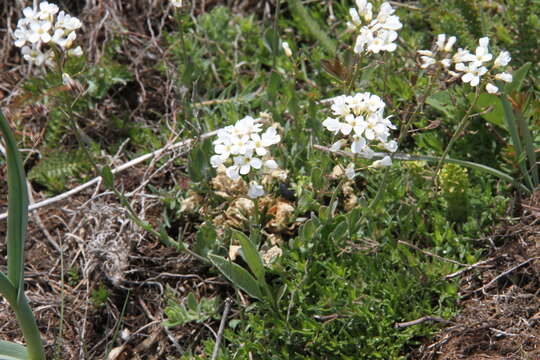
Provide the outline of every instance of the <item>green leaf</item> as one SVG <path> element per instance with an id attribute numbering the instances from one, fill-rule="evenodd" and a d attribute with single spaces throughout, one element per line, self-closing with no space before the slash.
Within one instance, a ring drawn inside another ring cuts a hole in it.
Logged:
<path id="1" fill-rule="evenodd" d="M 524 154 L 519 130 L 517 121 L 515 115 L 511 106 L 507 99 L 503 96 L 501 96 L 501 102 L 503 106 L 505 114 L 505 118 L 509 131 L 510 131 L 512 143 L 514 147 L 518 161 L 519 166 L 522 175 L 527 184 L 528 189 L 533 189 L 534 187 L 525 163 Z"/>
<path id="2" fill-rule="evenodd" d="M 513 93 L 511 92 L 519 91 L 529 70 L 531 66 L 531 62 L 527 62 L 517 70 L 513 72 L 513 80 L 512 82 L 505 85 L 504 92 L 508 94 Z"/>
<path id="3" fill-rule="evenodd" d="M 212 170 L 210 163 L 211 140 L 207 139 L 199 144 L 193 148 L 189 157 L 188 170 L 189 175 L 194 182 L 200 182 L 211 177 Z"/>
<path id="4" fill-rule="evenodd" d="M 445 90 L 434 94 L 427 98 L 426 103 L 445 114 L 448 118 L 453 118 L 455 113 L 457 109 L 452 100 L 450 92 L 447 90 Z"/>
<path id="5" fill-rule="evenodd" d="M 311 172 L 311 180 L 313 185 L 315 189 L 322 189 L 324 185 L 325 180 L 323 176 L 322 169 L 319 167 L 314 167 Z"/>
<path id="6" fill-rule="evenodd" d="M 107 189 L 114 189 L 114 176 L 110 167 L 109 166 L 105 166 L 106 167 L 103 167 L 101 173 L 102 171 L 101 177 L 102 175 L 103 182 Z"/>
<path id="7" fill-rule="evenodd" d="M 499 96 L 487 93 L 482 93 L 479 97 L 476 104 L 477 109 L 479 112 L 484 111 L 490 106 L 492 111 L 482 114 L 483 118 L 490 123 L 506 130 L 508 130 L 505 122 L 504 115 L 504 109 L 500 101 Z"/>
<path id="8" fill-rule="evenodd" d="M 26 347 L 22 346 L 22 345 L 11 342 L 4 341 L 0 340 L 0 360 L 28 360 L 29 356 Z"/>
<path id="9" fill-rule="evenodd" d="M 528 124 L 525 120 L 522 113 L 519 111 L 514 111 L 515 118 L 518 126 L 519 132 L 521 136 L 522 143 L 524 147 L 527 158 L 529 169 L 528 167 L 528 172 L 532 175 L 533 185 L 534 185 L 533 189 L 537 187 L 539 184 L 538 168 L 536 159 L 537 159 L 535 150 L 533 137 L 529 128 Z"/>
<path id="10" fill-rule="evenodd" d="M 237 230 L 232 230 L 233 235 L 239 242 L 242 248 L 242 254 L 244 259 L 255 276 L 261 283 L 264 283 L 265 269 L 262 260 L 258 251 L 254 245 L 248 237 L 243 233 Z"/>
<path id="11" fill-rule="evenodd" d="M 240 266 L 220 256 L 213 254 L 209 254 L 208 257 L 212 264 L 217 267 L 222 274 L 237 287 L 241 289 L 254 298 L 261 300 L 263 300 L 263 295 L 256 279 L 246 270 Z"/>
<path id="12" fill-rule="evenodd" d="M 196 311 L 198 307 L 198 305 L 194 294 L 190 292 L 187 297 L 186 300 L 186 307 L 190 310 Z"/>
<path id="13" fill-rule="evenodd" d="M 213 225 L 207 223 L 201 226 L 197 232 L 195 241 L 193 245 L 193 251 L 202 256 L 206 257 L 209 252 L 215 247 L 217 236 L 217 234 Z"/>
<path id="14" fill-rule="evenodd" d="M 335 55 L 336 50 L 336 46 L 334 41 L 327 35 L 327 31 L 322 29 L 320 25 L 311 17 L 306 9 L 300 0 L 292 0 L 290 3 L 290 7 L 292 11 L 294 19 L 298 24 L 303 25 L 307 28 L 311 35 L 315 37 L 330 54 Z"/>
<path id="15" fill-rule="evenodd" d="M 17 298 L 24 296 L 23 276 L 24 268 L 24 243 L 26 236 L 28 217 L 28 196 L 25 175 L 23 166 L 14 136 L 2 112 L 0 110 L 0 130 L 5 140 L 7 156 L 8 171 L 8 213 L 7 238 L 8 266 L 8 277 L 14 287 L 17 291 Z"/>
<path id="16" fill-rule="evenodd" d="M 7 299 L 11 306 L 16 306 L 17 300 L 17 291 L 10 280 L 8 279 L 4 273 L 0 272 L 0 294 L 1 294 Z"/>

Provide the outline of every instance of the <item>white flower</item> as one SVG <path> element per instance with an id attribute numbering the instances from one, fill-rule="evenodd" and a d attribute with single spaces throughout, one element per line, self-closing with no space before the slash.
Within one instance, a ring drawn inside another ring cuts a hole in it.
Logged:
<path id="1" fill-rule="evenodd" d="M 181 7 L 183 2 L 183 0 L 171 0 L 171 4 L 175 7 Z"/>
<path id="2" fill-rule="evenodd" d="M 214 168 L 218 168 L 220 166 L 224 163 L 224 159 L 219 155 L 212 155 L 210 159 L 211 166 Z"/>
<path id="3" fill-rule="evenodd" d="M 395 140 L 391 140 L 391 141 L 384 143 L 383 145 L 388 151 L 393 152 L 397 151 L 398 145 L 396 141 Z"/>
<path id="4" fill-rule="evenodd" d="M 81 47 L 82 46 L 77 46 L 76 48 L 68 50 L 68 55 L 72 56 L 76 56 L 78 57 L 83 55 L 83 51 Z"/>
<path id="5" fill-rule="evenodd" d="M 271 159 L 264 161 L 263 166 L 266 169 L 270 170 L 274 170 L 278 169 L 278 165 L 276 161 L 272 159 Z"/>
<path id="6" fill-rule="evenodd" d="M 473 54 L 471 54 L 469 50 L 465 49 L 459 48 L 452 58 L 453 63 L 460 63 L 474 61 L 475 57 Z"/>
<path id="7" fill-rule="evenodd" d="M 382 159 L 374 161 L 370 167 L 377 168 L 386 167 L 391 165 L 392 163 L 392 161 L 390 157 L 388 156 L 386 156 L 382 158 Z"/>
<path id="8" fill-rule="evenodd" d="M 78 18 L 71 16 L 63 11 L 60 11 L 60 12 L 57 17 L 55 25 L 56 28 L 62 28 L 67 30 L 72 31 L 76 30 L 82 27 L 82 23 L 81 22 Z"/>
<path id="9" fill-rule="evenodd" d="M 506 51 L 502 51 L 495 60 L 494 63 L 493 67 L 496 68 L 503 67 L 507 65 L 511 60 L 511 58 L 510 53 Z"/>
<path id="10" fill-rule="evenodd" d="M 330 149 L 333 151 L 338 151 L 347 143 L 346 140 L 342 139 L 340 139 L 331 145 Z"/>
<path id="11" fill-rule="evenodd" d="M 282 42 L 282 47 L 286 56 L 288 57 L 292 57 L 292 52 L 289 46 L 288 42 Z"/>
<path id="12" fill-rule="evenodd" d="M 245 135 L 251 135 L 252 133 L 256 133 L 261 131 L 262 124 L 256 123 L 254 119 L 250 116 L 247 116 L 237 122 L 234 126 L 236 131 L 240 134 Z"/>
<path id="13" fill-rule="evenodd" d="M 422 64 L 419 66 L 423 69 L 425 69 L 434 64 L 437 62 L 435 58 L 427 55 L 424 55 L 420 57 Z"/>
<path id="14" fill-rule="evenodd" d="M 17 28 L 14 32 L 15 41 L 14 43 L 16 47 L 22 47 L 29 41 L 29 37 L 30 33 L 27 29 L 19 28 Z"/>
<path id="15" fill-rule="evenodd" d="M 498 91 L 499 90 L 498 87 L 490 83 L 487 83 L 486 86 L 486 91 L 491 94 L 496 94 Z"/>
<path id="16" fill-rule="evenodd" d="M 71 48 L 76 38 L 76 34 L 75 31 L 71 31 L 67 36 L 64 35 L 66 35 L 65 31 L 61 29 L 57 29 L 54 33 L 52 38 L 54 42 L 62 48 L 67 49 Z"/>
<path id="17" fill-rule="evenodd" d="M 323 121 L 322 125 L 328 130 L 336 134 L 342 129 L 343 124 L 338 120 L 334 118 L 328 117 Z"/>
<path id="18" fill-rule="evenodd" d="M 373 17 L 372 12 L 372 4 L 370 3 L 366 0 L 356 0 L 355 2 L 358 9 L 358 12 L 366 22 L 370 22 L 371 21 Z"/>
<path id="19" fill-rule="evenodd" d="M 215 145 L 214 150 L 221 158 L 223 161 L 227 159 L 228 159 L 231 154 L 235 150 L 235 146 L 232 138 L 228 138 L 222 142 Z"/>
<path id="20" fill-rule="evenodd" d="M 254 157 L 253 156 L 252 152 L 248 152 L 244 155 L 236 156 L 234 159 L 234 164 L 239 168 L 239 172 L 241 175 L 245 175 L 249 173 L 252 168 L 256 169 L 260 169 L 262 165 L 262 161 L 258 158 Z"/>
<path id="21" fill-rule="evenodd" d="M 42 1 L 37 8 L 28 7 L 23 10 L 24 17 L 17 22 L 17 28 L 14 33 L 15 46 L 23 48 L 28 42 L 32 44 L 32 49 L 25 49 L 23 56 L 26 60 L 35 64 L 45 64 L 52 65 L 55 53 L 50 49 L 46 49 L 43 45 L 53 42 L 63 49 L 69 55 L 78 56 L 82 55 L 82 50 L 81 46 L 71 49 L 76 38 L 75 30 L 82 26 L 80 20 L 67 14 L 63 11 L 59 12 L 58 6 L 52 3 L 46 1 Z M 43 61 L 41 54 L 45 55 L 45 60 Z"/>
<path id="22" fill-rule="evenodd" d="M 375 37 L 367 47 L 367 50 L 377 54 L 381 51 L 385 51 L 392 52 L 396 50 L 397 46 L 394 42 L 398 36 L 397 32 L 389 30 L 382 30 L 377 33 L 377 37 Z"/>
<path id="23" fill-rule="evenodd" d="M 496 74 L 495 77 L 496 79 L 501 80 L 505 82 L 511 83 L 513 79 L 513 77 L 511 74 L 504 72 L 502 73 Z"/>
<path id="24" fill-rule="evenodd" d="M 21 50 L 24 59 L 30 63 L 40 66 L 47 63 L 49 61 L 52 54 L 51 52 L 42 52 L 39 48 L 35 46 L 31 47 L 25 45 Z"/>
<path id="25" fill-rule="evenodd" d="M 281 139 L 281 137 L 277 132 L 275 127 L 269 127 L 262 135 L 262 142 L 266 147 L 279 143 Z"/>
<path id="26" fill-rule="evenodd" d="M 345 170 L 345 176 L 350 180 L 351 180 L 356 176 L 355 167 L 354 163 L 349 163 Z"/>
<path id="27" fill-rule="evenodd" d="M 376 18 L 372 20 L 372 4 L 364 0 L 356 0 L 358 11 L 352 7 L 349 11 L 352 20 L 348 24 L 349 28 L 355 29 L 359 29 L 359 33 L 356 39 L 354 47 L 354 52 L 359 53 L 366 51 L 376 53 L 383 51 L 393 52 L 398 46 L 394 43 L 398 36 L 396 30 L 402 29 L 402 25 L 398 16 L 394 15 L 394 10 L 388 2 L 383 3 L 379 9 L 379 13 Z M 361 18 L 362 17 L 367 25 L 363 25 Z"/>
<path id="28" fill-rule="evenodd" d="M 31 32 L 28 37 L 28 40 L 33 44 L 39 42 L 37 41 L 41 41 L 44 43 L 48 43 L 52 39 L 49 31 L 53 25 L 48 21 L 36 21 L 31 23 L 30 24 L 30 28 Z"/>
<path id="29" fill-rule="evenodd" d="M 228 177 L 233 180 L 237 180 L 240 178 L 239 173 L 239 167 L 235 165 L 233 165 L 226 168 L 225 172 Z"/>
<path id="30" fill-rule="evenodd" d="M 345 116 L 350 113 L 350 110 L 349 105 L 347 101 L 348 97 L 343 95 L 333 98 L 333 105 L 332 103 L 331 108 L 332 110 L 334 115 L 339 116 Z"/>
<path id="31" fill-rule="evenodd" d="M 353 135 L 353 140 L 351 146 L 351 152 L 354 153 L 360 153 L 364 151 L 365 151 L 367 142 L 365 138 L 359 135 L 354 134 L 356 135 Z"/>
<path id="32" fill-rule="evenodd" d="M 257 183 L 252 181 L 250 184 L 247 195 L 252 199 L 255 199 L 264 195 L 265 193 L 262 185 L 257 184 Z"/>
<path id="33" fill-rule="evenodd" d="M 58 13 L 59 9 L 57 5 L 50 3 L 46 1 L 42 1 L 39 6 L 40 11 L 39 14 L 39 18 L 43 20 L 51 20 L 56 13 Z"/>
<path id="34" fill-rule="evenodd" d="M 478 85 L 480 81 L 480 77 L 485 74 L 488 69 L 483 66 L 479 66 L 476 62 L 472 62 L 467 66 L 463 65 L 465 64 L 460 63 L 456 65 L 456 70 L 461 71 L 465 73 L 461 78 L 464 83 L 468 83 L 474 87 Z"/>
<path id="35" fill-rule="evenodd" d="M 479 45 L 476 49 L 475 53 L 475 57 L 473 61 L 475 62 L 477 66 L 481 66 L 482 64 L 491 60 L 493 56 L 490 54 L 488 49 L 489 39 L 488 37 L 484 37 L 480 39 L 479 40 Z"/>
<path id="36" fill-rule="evenodd" d="M 255 133 L 251 135 L 251 139 L 252 141 L 248 143 L 248 148 L 255 151 L 257 155 L 262 156 L 266 155 L 268 151 L 264 148 L 267 146 L 272 145 L 270 144 L 266 145 L 264 141 L 261 138 L 259 134 Z"/>
<path id="37" fill-rule="evenodd" d="M 31 7 L 27 7 L 23 9 L 23 13 L 26 19 L 29 20 L 38 20 L 39 18 L 39 11 L 38 11 Z"/>

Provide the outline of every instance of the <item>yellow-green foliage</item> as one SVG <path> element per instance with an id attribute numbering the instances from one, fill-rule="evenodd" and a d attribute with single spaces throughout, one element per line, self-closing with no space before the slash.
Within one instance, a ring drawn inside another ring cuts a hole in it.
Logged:
<path id="1" fill-rule="evenodd" d="M 448 163 L 443 168 L 439 175 L 440 188 L 443 196 L 447 203 L 448 208 L 447 209 L 448 217 L 453 221 L 462 222 L 466 220 L 468 211 L 468 189 L 470 184 L 467 169 L 456 164 Z"/>

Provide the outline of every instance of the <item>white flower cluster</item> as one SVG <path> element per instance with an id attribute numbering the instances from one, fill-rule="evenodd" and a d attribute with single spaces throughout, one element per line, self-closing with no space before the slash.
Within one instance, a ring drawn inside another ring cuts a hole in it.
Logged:
<path id="1" fill-rule="evenodd" d="M 351 21 L 347 23 L 348 27 L 359 32 L 355 43 L 354 50 L 355 53 L 371 52 L 376 53 L 383 51 L 393 52 L 397 46 L 394 42 L 398 38 L 397 30 L 401 29 L 402 25 L 398 16 L 393 15 L 395 11 L 389 3 L 385 2 L 381 5 L 377 16 L 373 19 L 373 5 L 366 0 L 356 0 L 357 9 L 353 8 L 349 10 Z"/>
<path id="2" fill-rule="evenodd" d="M 385 104 L 380 97 L 366 92 L 367 93 L 358 93 L 352 96 L 339 96 L 333 99 L 333 103 L 331 107 L 334 117 L 327 117 L 322 123 L 325 128 L 336 135 L 341 134 L 350 138 L 351 142 L 350 148 L 352 153 L 359 154 L 365 158 L 372 158 L 374 152 L 371 146 L 382 147 L 388 151 L 395 152 L 398 146 L 396 141 L 390 139 L 390 130 L 397 128 L 390 122 L 390 117 L 384 117 L 384 112 Z M 375 167 L 386 166 L 391 164 L 391 157 L 386 157 L 381 161 L 376 161 L 371 165 Z M 332 150 L 338 150 L 348 143 L 348 139 L 341 139 L 332 145 Z"/>
<path id="3" fill-rule="evenodd" d="M 81 28 L 82 24 L 79 19 L 59 10 L 58 6 L 43 0 L 37 8 L 28 7 L 23 10 L 24 17 L 18 21 L 17 28 L 14 33 L 15 45 L 20 48 L 24 59 L 29 62 L 38 65 L 46 64 L 50 65 L 54 56 L 52 49 L 44 49 L 44 44 L 55 44 L 69 55 L 78 56 L 83 55 L 81 46 L 73 47 L 76 36 L 75 30 Z"/>
<path id="4" fill-rule="evenodd" d="M 225 172 L 228 177 L 234 180 L 239 179 L 241 175 L 248 175 L 252 169 L 259 170 L 265 170 L 270 172 L 278 169 L 278 165 L 271 155 L 268 148 L 280 142 L 282 138 L 277 132 L 275 127 L 270 126 L 263 132 L 262 125 L 250 116 L 246 116 L 234 124 L 219 130 L 217 134 L 217 139 L 213 142 L 215 154 L 210 159 L 212 167 L 217 168 L 221 166 L 225 166 Z M 248 195 L 254 198 L 264 195 L 263 187 L 252 181 Z"/>
<path id="5" fill-rule="evenodd" d="M 182 7 L 183 1 L 181 0 L 171 0 L 172 5 L 175 7 Z"/>
<path id="6" fill-rule="evenodd" d="M 481 77 L 485 75 L 489 79 L 486 83 L 486 90 L 492 94 L 497 93 L 499 89 L 491 82 L 494 80 L 500 80 L 506 82 L 512 82 L 512 75 L 507 72 L 499 72 L 510 62 L 511 58 L 510 54 L 506 51 L 502 51 L 492 63 L 493 56 L 489 51 L 489 37 L 484 37 L 479 40 L 479 45 L 476 49 L 474 54 L 466 49 L 459 48 L 455 54 L 451 54 L 452 48 L 456 41 L 456 36 L 451 36 L 446 40 L 446 34 L 439 34 L 433 50 L 419 50 L 421 63 L 420 67 L 426 69 L 439 64 L 451 77 L 460 78 L 465 83 L 469 83 L 473 88 L 480 84 Z"/>

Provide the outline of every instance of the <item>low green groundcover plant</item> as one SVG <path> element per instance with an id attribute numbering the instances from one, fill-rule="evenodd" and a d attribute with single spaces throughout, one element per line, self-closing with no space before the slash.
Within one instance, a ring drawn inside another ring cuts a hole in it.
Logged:
<path id="1" fill-rule="evenodd" d="M 219 6 L 207 13 L 191 17 L 188 2 L 173 1 L 173 23 L 162 36 L 167 55 L 152 69 L 164 76 L 172 72 L 181 105 L 182 137 L 197 138 L 188 156 L 174 162 L 190 178 L 189 186 L 153 189 L 164 203 L 163 224 L 158 228 L 139 218 L 122 190 L 116 188 L 112 169 L 103 162 L 102 153 L 121 150 L 126 137 L 140 153 L 163 145 L 173 131 L 163 124 L 158 134 L 141 125 L 130 124 L 125 114 L 111 114 L 111 127 L 117 131 L 118 141 L 97 139 L 72 114 L 90 112 L 114 86 L 132 81 L 132 75 L 114 55 L 114 38 L 99 63 L 89 64 L 76 40 L 83 23 L 47 1 L 26 8 L 13 34 L 23 59 L 42 72 L 24 84 L 30 98 L 49 107 L 51 119 L 45 133 L 44 156 L 28 175 L 51 192 L 62 192 L 68 179 L 82 178 L 96 171 L 141 228 L 174 249 L 187 252 L 213 273 L 221 274 L 235 288 L 237 313 L 218 336 L 224 343 L 210 339 L 204 342 L 205 351 L 223 359 L 331 359 L 402 359 L 437 329 L 432 323 L 400 328 L 395 325 L 428 315 L 448 320 L 457 312 L 458 282 L 444 276 L 478 260 L 484 250 L 474 241 L 504 216 L 510 191 L 529 193 L 538 187 L 537 125 L 532 119 L 539 104 L 527 74 L 539 72 L 530 48 L 509 36 L 507 29 L 526 34 L 522 25 L 507 25 L 511 17 L 524 17 L 526 10 L 521 5 L 493 16 L 500 22 L 493 26 L 486 20 L 492 10 L 488 1 L 457 1 L 449 8 L 444 1 L 421 1 L 414 5 L 364 0 L 308 3 L 295 0 L 276 3 L 270 24 L 252 15 L 243 16 Z M 28 347 L 0 342 L 0 357 L 43 359 L 39 333 L 25 298 L 22 278 L 27 206 L 25 180 L 15 141 L 3 116 L 0 121 L 7 146 L 9 191 L 8 276 L 0 275 L 0 289 L 16 313 Z M 164 327 L 171 328 L 218 319 L 219 298 L 199 298 L 191 293 L 183 300 L 167 290 Z M 196 232 L 193 237 L 172 228 L 188 218 Z M 72 135 L 78 143 L 66 152 L 58 149 L 58 143 Z M 200 355 L 189 344 L 185 359 Z M 165 124 L 165 115 L 158 115 L 158 122 Z"/>

